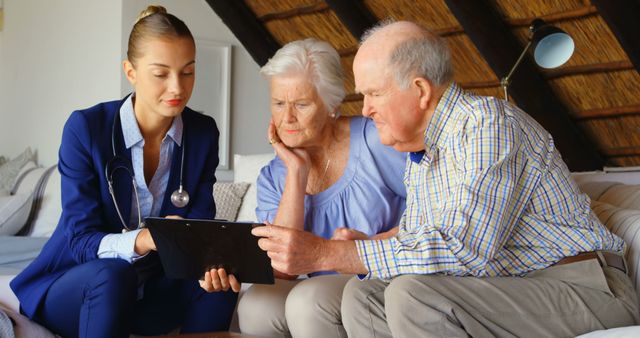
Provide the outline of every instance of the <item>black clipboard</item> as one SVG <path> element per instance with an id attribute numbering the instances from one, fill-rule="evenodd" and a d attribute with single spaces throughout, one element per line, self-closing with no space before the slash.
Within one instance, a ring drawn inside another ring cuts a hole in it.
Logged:
<path id="1" fill-rule="evenodd" d="M 228 274 L 233 274 L 242 283 L 274 284 L 273 270 L 271 266 L 271 261 L 266 252 L 258 247 L 258 237 L 251 234 L 251 230 L 256 224 L 252 223 L 232 222 L 213 220 L 180 219 L 160 218 L 151 217 L 145 219 L 145 225 L 149 230 L 154 241 L 166 276 L 170 278 L 183 279 L 201 279 L 206 271 L 212 268 L 224 267 Z"/>

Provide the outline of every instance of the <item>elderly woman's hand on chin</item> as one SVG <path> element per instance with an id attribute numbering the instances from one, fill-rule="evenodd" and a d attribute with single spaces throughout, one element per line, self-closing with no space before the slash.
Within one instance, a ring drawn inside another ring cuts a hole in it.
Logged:
<path id="1" fill-rule="evenodd" d="M 285 145 L 278 136 L 274 122 L 271 119 L 268 129 L 268 138 L 277 155 L 284 163 L 289 173 L 297 173 L 298 177 L 303 181 L 305 187 L 306 185 L 306 181 L 309 174 L 311 163 L 310 157 L 306 150 L 299 148 L 290 148 Z"/>

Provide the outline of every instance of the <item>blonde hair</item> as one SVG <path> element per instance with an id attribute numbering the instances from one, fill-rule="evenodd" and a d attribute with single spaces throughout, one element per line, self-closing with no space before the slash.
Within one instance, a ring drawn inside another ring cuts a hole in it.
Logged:
<path id="1" fill-rule="evenodd" d="M 153 38 L 187 38 L 195 45 L 194 39 L 190 31 L 184 22 L 168 12 L 163 6 L 151 5 L 140 12 L 133 27 L 129 37 L 127 56 L 129 61 L 135 65 L 135 60 L 143 55 L 140 47 L 144 41 Z"/>
<path id="2" fill-rule="evenodd" d="M 344 74 L 337 51 L 326 42 L 311 38 L 294 41 L 287 44 L 278 50 L 275 54 L 260 71 L 261 75 L 268 79 L 273 76 L 283 75 L 295 72 L 306 74 L 310 77 L 310 82 L 314 85 L 319 96 L 330 114 L 334 113 L 338 115 L 336 109 L 345 97 L 344 80 Z"/>

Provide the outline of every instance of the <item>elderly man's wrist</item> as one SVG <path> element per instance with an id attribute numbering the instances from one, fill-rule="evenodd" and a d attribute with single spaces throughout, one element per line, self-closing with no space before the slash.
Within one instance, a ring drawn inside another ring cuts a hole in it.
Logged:
<path id="1" fill-rule="evenodd" d="M 319 261 L 321 262 L 320 271 L 336 271 L 340 273 L 350 274 L 355 273 L 363 273 L 366 269 L 360 260 L 357 251 L 355 241 L 349 240 L 324 240 L 321 258 Z"/>

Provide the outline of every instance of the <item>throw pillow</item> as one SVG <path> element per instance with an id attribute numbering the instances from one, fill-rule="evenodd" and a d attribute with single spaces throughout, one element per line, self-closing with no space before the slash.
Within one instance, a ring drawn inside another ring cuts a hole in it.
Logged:
<path id="1" fill-rule="evenodd" d="M 17 175 L 13 186 L 10 192 L 11 196 L 12 195 L 16 194 L 20 187 L 22 181 L 27 177 L 30 172 L 34 170 L 38 167 L 34 161 L 28 161 L 22 168 Z"/>
<path id="2" fill-rule="evenodd" d="M 0 156 L 0 166 L 6 163 L 7 161 L 7 160 L 4 156 Z"/>
<path id="3" fill-rule="evenodd" d="M 0 190 L 10 191 L 13 187 L 15 183 L 17 177 L 22 168 L 30 161 L 35 161 L 35 154 L 31 150 L 31 148 L 27 148 L 23 153 L 19 155 L 15 158 L 8 162 L 0 166 Z"/>
<path id="4" fill-rule="evenodd" d="M 274 153 L 264 153 L 266 154 L 245 155 L 234 154 L 234 182 L 244 182 L 251 183 L 244 198 L 236 219 L 238 221 L 255 221 L 256 219 L 255 209 L 257 208 L 257 191 L 256 182 L 261 169 L 276 157 Z"/>
<path id="5" fill-rule="evenodd" d="M 218 182 L 214 184 L 213 191 L 216 208 L 216 219 L 221 219 L 231 221 L 235 221 L 243 199 L 250 184 L 245 182 L 236 183 L 228 182 Z"/>
<path id="6" fill-rule="evenodd" d="M 25 224 L 28 218 L 30 212 L 32 200 L 32 194 L 17 194 L 12 196 L 8 195 L 4 196 L 0 196 L 0 235 L 5 236 L 11 236 L 16 234 Z"/>

